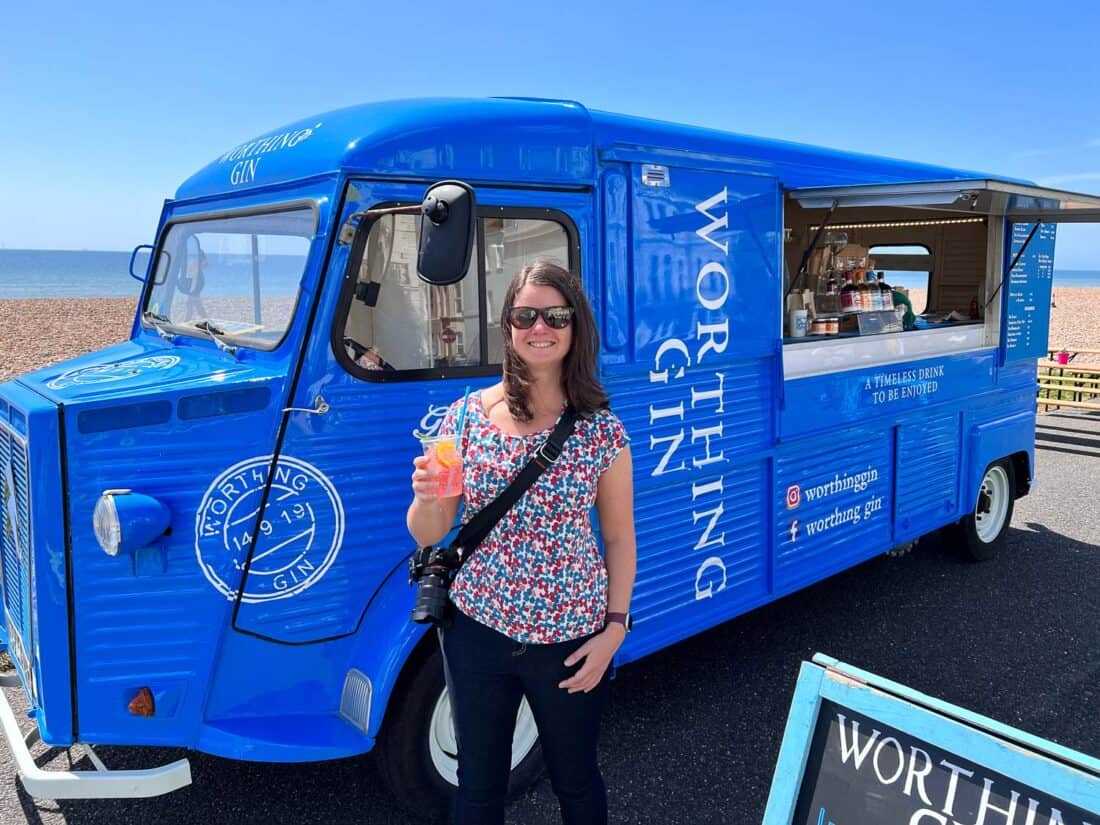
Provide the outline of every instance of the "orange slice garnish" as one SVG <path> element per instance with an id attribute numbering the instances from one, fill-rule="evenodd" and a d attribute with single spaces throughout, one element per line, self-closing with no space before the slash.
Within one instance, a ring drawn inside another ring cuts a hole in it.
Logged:
<path id="1" fill-rule="evenodd" d="M 460 459 L 453 442 L 441 442 L 435 446 L 435 457 L 443 467 L 449 468 L 457 465 L 460 461 Z"/>

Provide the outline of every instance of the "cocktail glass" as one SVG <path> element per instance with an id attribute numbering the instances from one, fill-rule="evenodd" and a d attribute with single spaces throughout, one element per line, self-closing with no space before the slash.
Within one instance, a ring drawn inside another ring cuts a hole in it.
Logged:
<path id="1" fill-rule="evenodd" d="M 421 439 L 425 455 L 429 460 L 427 469 L 436 476 L 437 496 L 444 499 L 462 494 L 462 459 L 458 447 L 457 437 L 452 435 L 426 437 Z"/>

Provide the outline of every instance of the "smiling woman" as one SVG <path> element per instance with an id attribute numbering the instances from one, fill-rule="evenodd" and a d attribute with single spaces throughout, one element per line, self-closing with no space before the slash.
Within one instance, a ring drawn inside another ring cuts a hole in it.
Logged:
<path id="1" fill-rule="evenodd" d="M 474 546 L 467 544 L 449 591 L 453 620 L 441 630 L 448 702 L 458 743 L 455 823 L 502 822 L 511 765 L 520 776 L 532 757 L 533 739 L 524 735 L 532 715 L 564 822 L 576 825 L 607 822 L 606 795 L 595 748 L 608 688 L 609 666 L 632 624 L 628 613 L 636 566 L 631 458 L 624 427 L 611 411 L 596 372 L 599 333 L 578 277 L 556 264 L 538 261 L 522 269 L 507 286 L 502 306 L 503 379 L 471 399 L 468 420 L 465 399 L 451 407 L 440 431 L 457 434 L 462 454 L 463 484 L 459 495 L 438 496 L 437 472 L 423 456 L 414 459 L 413 500 L 406 518 L 411 535 L 424 547 L 441 540 L 455 518 L 461 496 L 467 522 L 476 521 L 531 464 L 546 471 L 502 513 L 491 533 Z M 400 759 L 398 743 L 385 728 L 379 746 L 390 759 Z M 543 441 L 577 416 L 559 451 Z M 604 549 L 601 555 L 589 515 L 594 504 L 599 512 Z M 517 754 L 515 742 L 527 743 Z"/>

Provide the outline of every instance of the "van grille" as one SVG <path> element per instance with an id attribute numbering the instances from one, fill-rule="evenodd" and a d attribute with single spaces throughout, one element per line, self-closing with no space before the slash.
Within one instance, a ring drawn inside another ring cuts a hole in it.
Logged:
<path id="1" fill-rule="evenodd" d="M 27 654 L 31 641 L 33 606 L 31 602 L 32 584 L 32 542 L 30 508 L 29 454 L 27 442 L 4 421 L 0 420 L 0 521 L 2 528 L 0 535 L 0 563 L 2 567 L 3 601 L 6 615 L 11 654 L 20 666 L 33 698 L 33 674 Z"/>

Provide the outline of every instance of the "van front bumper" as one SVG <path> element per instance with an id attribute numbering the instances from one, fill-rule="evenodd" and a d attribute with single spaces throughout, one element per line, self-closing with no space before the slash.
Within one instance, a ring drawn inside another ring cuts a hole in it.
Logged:
<path id="1" fill-rule="evenodd" d="M 82 743 L 76 746 L 84 749 L 95 768 L 91 771 L 57 771 L 43 769 L 37 765 L 29 749 L 40 738 L 37 723 L 25 736 L 21 730 L 4 688 L 23 688 L 16 671 L 0 674 L 0 723 L 13 755 L 19 776 L 28 794 L 35 798 L 58 799 L 144 798 L 162 795 L 189 785 L 191 781 L 189 761 L 185 758 L 161 767 L 144 770 L 109 770 L 89 746 Z"/>

